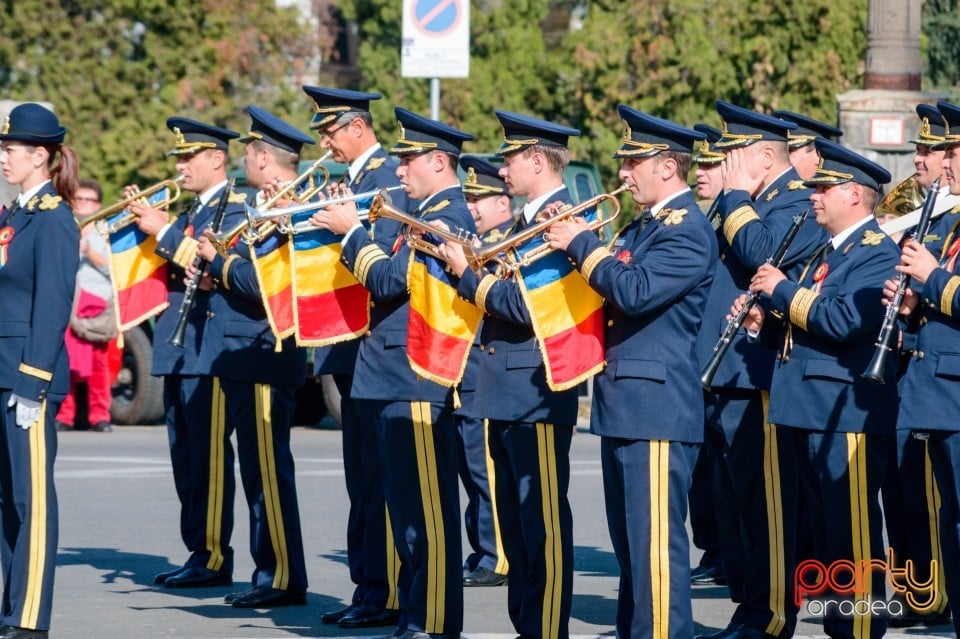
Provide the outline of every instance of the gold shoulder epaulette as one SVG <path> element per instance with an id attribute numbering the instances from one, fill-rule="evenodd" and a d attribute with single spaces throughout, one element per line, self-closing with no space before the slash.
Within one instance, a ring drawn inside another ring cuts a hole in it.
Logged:
<path id="1" fill-rule="evenodd" d="M 769 202 L 770 201 L 779 194 L 779 190 L 778 189 L 774 189 L 769 193 L 768 194 L 765 199 Z"/>
<path id="2" fill-rule="evenodd" d="M 445 208 L 450 205 L 450 199 L 446 199 L 441 201 L 436 204 L 429 207 L 423 211 L 424 215 L 436 212 L 441 210 Z"/>
<path id="3" fill-rule="evenodd" d="M 662 217 L 664 226 L 670 226 L 680 224 L 688 212 L 686 209 L 663 209 L 658 216 L 658 218 Z"/>
<path id="4" fill-rule="evenodd" d="M 39 199 L 35 194 L 26 204 L 26 208 L 30 211 L 34 211 L 38 203 Z"/>
<path id="5" fill-rule="evenodd" d="M 383 165 L 386 160 L 385 157 L 381 157 L 377 158 L 371 158 L 365 168 L 365 170 L 370 171 L 375 170 L 379 168 Z"/>
<path id="6" fill-rule="evenodd" d="M 51 210 L 55 209 L 59 206 L 62 201 L 62 197 L 58 196 L 54 196 L 49 194 L 44 194 L 40 202 L 39 207 L 40 210 Z"/>
<path id="7" fill-rule="evenodd" d="M 788 183 L 788 190 L 792 191 L 800 189 L 805 188 L 803 180 L 793 180 Z"/>
<path id="8" fill-rule="evenodd" d="M 230 192 L 230 194 L 228 199 L 229 203 L 242 203 L 246 202 L 247 197 L 247 193 L 236 191 Z"/>
<path id="9" fill-rule="evenodd" d="M 483 243 L 493 243 L 498 241 L 505 236 L 504 232 L 500 229 L 493 229 L 486 234 L 483 238 Z"/>
<path id="10" fill-rule="evenodd" d="M 879 246 L 886 236 L 886 234 L 882 232 L 877 232 L 869 229 L 864 232 L 861 244 L 865 246 Z"/>

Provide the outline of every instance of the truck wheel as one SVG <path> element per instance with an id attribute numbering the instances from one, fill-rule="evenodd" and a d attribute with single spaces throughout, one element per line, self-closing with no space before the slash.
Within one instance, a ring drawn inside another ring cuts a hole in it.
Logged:
<path id="1" fill-rule="evenodd" d="M 111 416 L 113 423 L 126 425 L 133 424 L 154 424 L 161 420 L 164 412 L 163 401 L 163 380 L 150 375 L 152 359 L 152 345 L 149 337 L 141 327 L 134 327 L 123 334 L 124 347 L 122 364 L 116 382 L 112 390 Z"/>

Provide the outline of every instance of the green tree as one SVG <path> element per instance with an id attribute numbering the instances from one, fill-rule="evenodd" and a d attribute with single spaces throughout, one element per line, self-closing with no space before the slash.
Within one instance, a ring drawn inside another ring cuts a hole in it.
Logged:
<path id="1" fill-rule="evenodd" d="M 957 6 L 957 0 L 925 0 L 922 6 L 922 30 L 924 35 L 926 54 L 924 58 L 924 87 L 929 90 L 945 92 L 953 101 L 960 99 L 960 27 L 960 13 Z"/>
<path id="2" fill-rule="evenodd" d="M 70 131 L 66 142 L 79 153 L 82 174 L 99 178 L 111 197 L 126 183 L 146 184 L 173 175 L 172 162 L 163 155 L 173 141 L 164 123 L 170 115 L 183 115 L 235 129 L 248 126 L 245 105 L 255 103 L 295 122 L 305 122 L 310 115 L 299 85 L 317 53 L 318 34 L 309 29 L 294 9 L 278 9 L 273 3 L 250 0 L 124 0 L 108 3 L 85 0 L 36 0 L 29 2 L 8 0 L 0 4 L 0 18 L 5 36 L 0 40 L 0 91 L 7 99 L 49 101 Z"/>

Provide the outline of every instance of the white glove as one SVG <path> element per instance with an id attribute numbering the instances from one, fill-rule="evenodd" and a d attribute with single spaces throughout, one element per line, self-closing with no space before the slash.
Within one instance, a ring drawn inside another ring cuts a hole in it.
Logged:
<path id="1" fill-rule="evenodd" d="M 28 429 L 38 423 L 40 418 L 42 405 L 41 402 L 20 397 L 15 394 L 12 394 L 8 403 L 9 408 L 16 405 L 16 422 L 19 427 L 23 429 Z"/>

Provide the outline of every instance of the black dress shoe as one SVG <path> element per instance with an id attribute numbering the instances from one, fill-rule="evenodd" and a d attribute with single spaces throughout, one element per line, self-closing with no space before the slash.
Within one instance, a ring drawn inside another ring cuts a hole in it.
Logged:
<path id="1" fill-rule="evenodd" d="M 50 636 L 47 630 L 39 630 L 6 626 L 0 635 L 0 639 L 46 639 Z"/>
<path id="2" fill-rule="evenodd" d="M 507 575 L 495 572 L 483 567 L 479 567 L 474 571 L 463 579 L 463 585 L 471 587 L 485 587 L 500 586 L 507 583 L 508 579 Z"/>
<path id="3" fill-rule="evenodd" d="M 163 585 L 167 579 L 176 575 L 187 568 L 184 566 L 180 566 L 171 570 L 162 572 L 156 574 L 154 578 L 154 583 L 158 585 Z"/>
<path id="4" fill-rule="evenodd" d="M 353 603 L 343 608 L 322 614 L 320 618 L 322 623 L 327 624 L 336 624 L 346 615 L 356 610 L 360 604 Z"/>
<path id="5" fill-rule="evenodd" d="M 239 595 L 231 602 L 233 607 L 242 608 L 267 608 L 306 605 L 306 593 L 302 591 L 295 591 L 281 590 L 260 586 Z"/>
<path id="6" fill-rule="evenodd" d="M 691 583 L 694 585 L 709 585 L 713 584 L 720 585 L 726 585 L 727 583 L 725 572 L 722 567 L 718 565 L 707 567 L 698 567 L 691 571 Z"/>
<path id="7" fill-rule="evenodd" d="M 366 604 L 358 604 L 353 611 L 343 616 L 339 622 L 340 627 L 345 628 L 358 628 L 391 626 L 397 624 L 399 617 L 399 611 L 380 608 Z"/>
<path id="8" fill-rule="evenodd" d="M 101 421 L 91 426 L 90 430 L 96 432 L 103 432 L 105 433 L 112 432 L 113 429 L 111 424 L 106 421 Z"/>
<path id="9" fill-rule="evenodd" d="M 203 566 L 190 566 L 183 569 L 174 575 L 166 578 L 163 585 L 169 588 L 194 588 L 203 587 L 226 586 L 232 585 L 232 575 L 219 571 L 210 570 Z"/>
<path id="10" fill-rule="evenodd" d="M 64 422 L 57 420 L 55 422 L 56 430 L 59 432 L 71 431 L 75 430 L 73 426 Z"/>
<path id="11" fill-rule="evenodd" d="M 718 631 L 712 633 L 701 635 L 696 635 L 694 639 L 726 639 L 741 628 L 741 624 L 731 624 L 726 627 Z"/>

